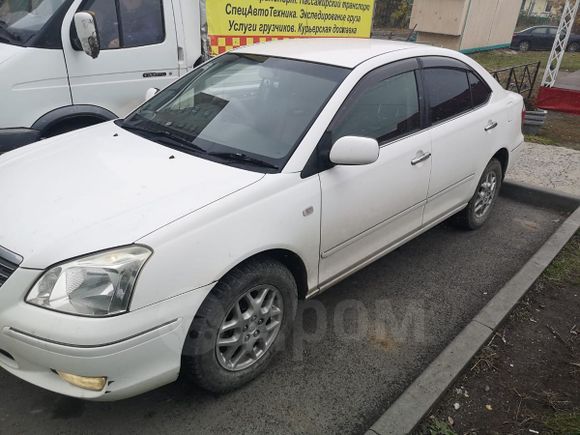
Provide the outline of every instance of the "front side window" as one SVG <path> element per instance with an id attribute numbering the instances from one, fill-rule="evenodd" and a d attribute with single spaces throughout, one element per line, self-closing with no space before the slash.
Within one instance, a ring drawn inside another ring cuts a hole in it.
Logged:
<path id="1" fill-rule="evenodd" d="M 358 136 L 374 138 L 381 143 L 403 136 L 418 129 L 420 125 L 419 103 L 415 71 L 409 71 L 368 86 L 346 109 L 343 113 L 339 114 L 339 119 L 332 131 L 332 137 L 333 141 L 345 136 Z"/>
<path id="2" fill-rule="evenodd" d="M 328 99 L 350 71 L 344 68 L 272 57 L 230 53 L 215 59 L 162 91 L 127 118 L 123 124 L 129 129 L 147 129 L 154 135 L 177 136 L 183 147 L 204 157 L 219 159 L 223 157 L 249 160 L 247 156 L 266 162 L 278 168 L 287 160 Z"/>
<path id="3" fill-rule="evenodd" d="M 165 39 L 163 12 L 161 0 L 88 0 L 81 9 L 94 12 L 98 29 L 102 49 L 127 48 L 161 43 Z"/>
<path id="4" fill-rule="evenodd" d="M 428 94 L 430 107 L 429 109 L 431 122 L 436 123 L 446 120 L 471 109 L 471 93 L 466 72 L 458 69 L 438 68 L 423 69 L 423 73 L 425 88 Z"/>
<path id="5" fill-rule="evenodd" d="M 50 20 L 68 0 L 4 0 L 0 2 L 0 42 L 17 45 L 25 45 L 41 32 Z"/>

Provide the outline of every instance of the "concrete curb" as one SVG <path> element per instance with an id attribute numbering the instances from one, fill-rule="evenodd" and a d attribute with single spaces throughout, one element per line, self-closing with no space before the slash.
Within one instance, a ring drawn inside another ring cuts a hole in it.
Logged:
<path id="1" fill-rule="evenodd" d="M 578 197 L 565 193 L 512 181 L 505 181 L 502 187 L 501 195 L 505 197 L 529 204 L 538 207 L 569 211 L 573 211 L 580 206 L 580 197 Z"/>
<path id="2" fill-rule="evenodd" d="M 506 182 L 501 192 L 504 196 L 538 206 L 561 209 L 569 211 L 575 210 L 521 269 L 488 303 L 428 367 L 403 393 L 370 428 L 365 435 L 376 435 L 407 434 L 413 431 L 434 406 L 467 365 L 480 348 L 488 342 L 498 327 L 545 269 L 580 227 L 580 198 L 522 184 Z"/>

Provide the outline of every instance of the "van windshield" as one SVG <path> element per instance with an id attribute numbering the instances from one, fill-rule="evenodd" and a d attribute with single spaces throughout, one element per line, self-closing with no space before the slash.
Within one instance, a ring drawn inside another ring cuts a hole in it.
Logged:
<path id="1" fill-rule="evenodd" d="M 0 0 L 0 42 L 17 45 L 25 45 L 38 34 L 59 9 L 68 0 Z"/>
<path id="2" fill-rule="evenodd" d="M 251 157 L 255 163 L 257 159 L 268 165 L 280 168 L 291 155 L 305 133 L 327 101 L 351 70 L 338 67 L 282 58 L 231 53 L 224 55 L 204 65 L 158 94 L 124 121 L 124 126 L 129 129 L 150 130 L 157 135 L 180 137 L 185 146 L 208 158 L 219 156 L 232 158 L 232 154 L 242 155 L 247 164 Z"/>

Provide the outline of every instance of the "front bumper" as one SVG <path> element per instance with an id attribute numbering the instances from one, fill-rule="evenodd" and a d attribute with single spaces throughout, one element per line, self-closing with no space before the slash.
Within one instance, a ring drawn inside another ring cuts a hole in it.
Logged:
<path id="1" fill-rule="evenodd" d="M 41 139 L 40 131 L 26 128 L 7 128 L 5 129 L 0 129 L 0 154 L 7 152 L 20 147 L 37 141 Z"/>
<path id="2" fill-rule="evenodd" d="M 171 299 L 118 316 L 99 319 L 65 315 L 29 305 L 23 301 L 23 295 L 41 272 L 22 269 L 18 269 L 2 287 L 0 293 L 0 367 L 26 381 L 51 391 L 73 397 L 99 401 L 117 400 L 137 395 L 156 388 L 176 380 L 179 374 L 183 344 L 193 318 L 213 285 L 191 291 Z M 59 377 L 56 371 L 91 377 L 103 376 L 109 380 L 103 391 L 96 392 L 75 387 Z"/>

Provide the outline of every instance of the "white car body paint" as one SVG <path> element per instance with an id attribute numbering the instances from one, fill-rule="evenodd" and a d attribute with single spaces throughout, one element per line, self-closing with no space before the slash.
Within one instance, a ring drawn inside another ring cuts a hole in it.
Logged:
<path id="1" fill-rule="evenodd" d="M 108 123 L 34 144 L 0 156 L 0 245 L 25 259 L 0 290 L 0 349 L 14 358 L 0 353 L 0 367 L 41 387 L 67 395 L 95 400 L 115 400 L 135 395 L 175 380 L 179 372 L 181 351 L 191 321 L 216 282 L 243 261 L 267 250 L 288 250 L 300 258 L 306 268 L 308 296 L 312 296 L 445 219 L 467 204 L 487 163 L 500 148 L 509 151 L 511 163 L 524 139 L 521 133 L 522 97 L 503 90 L 481 66 L 459 53 L 420 45 L 379 41 L 322 40 L 284 41 L 246 47 L 238 52 L 287 57 L 354 68 L 326 104 L 280 173 L 266 174 L 238 169 L 167 148 Z M 382 146 L 378 161 L 367 166 L 340 166 L 303 178 L 300 174 L 334 116 L 358 81 L 377 67 L 403 59 L 434 55 L 458 59 L 472 67 L 492 89 L 491 101 L 477 110 Z M 24 300 L 32 285 L 50 265 L 84 254 L 133 243 L 149 246 L 154 252 L 138 278 L 128 313 L 108 318 L 87 318 L 59 313 L 27 304 Z M 115 381 L 104 392 L 90 392 L 71 386 L 59 378 L 51 369 L 87 376 L 107 376 Z M 420 153 L 432 152 L 432 158 L 413 166 L 409 163 Z M 483 130 L 490 118 L 499 123 L 491 135 Z"/>

